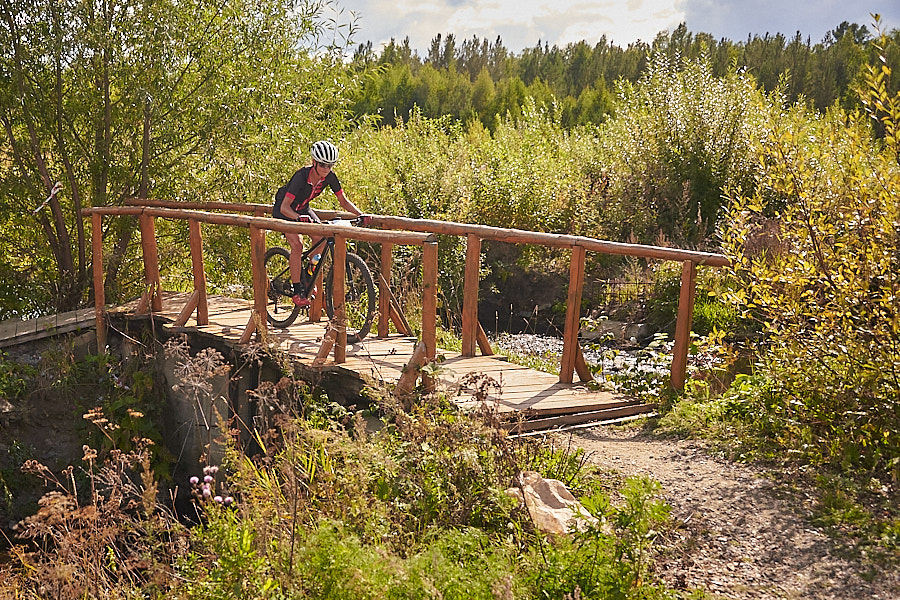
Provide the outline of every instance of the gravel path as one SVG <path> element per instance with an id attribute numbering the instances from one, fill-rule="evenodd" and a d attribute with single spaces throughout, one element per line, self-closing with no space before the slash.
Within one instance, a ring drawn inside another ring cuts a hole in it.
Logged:
<path id="1" fill-rule="evenodd" d="M 803 499 L 764 476 L 751 466 L 715 459 L 705 452 L 701 444 L 693 441 L 660 439 L 641 432 L 608 427 L 598 427 L 576 433 L 573 441 L 590 453 L 592 462 L 625 475 L 646 474 L 662 483 L 665 500 L 672 506 L 672 517 L 677 524 L 667 545 L 671 547 L 658 561 L 663 579 L 672 587 L 683 589 L 703 588 L 709 598 L 749 599 L 900 600 L 900 571 L 879 572 L 858 560 L 842 556 L 834 541 L 806 521 L 802 513 Z"/>

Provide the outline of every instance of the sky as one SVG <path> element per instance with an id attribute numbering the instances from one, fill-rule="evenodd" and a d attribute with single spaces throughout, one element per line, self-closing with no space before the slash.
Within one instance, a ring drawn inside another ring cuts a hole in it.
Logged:
<path id="1" fill-rule="evenodd" d="M 430 41 L 438 34 L 454 33 L 458 41 L 475 36 L 493 41 L 500 36 L 506 48 L 516 54 L 540 41 L 561 46 L 584 40 L 594 45 L 604 34 L 609 42 L 624 47 L 636 41 L 652 42 L 658 32 L 672 29 L 683 21 L 692 33 L 703 32 L 737 41 L 745 41 L 751 34 L 782 33 L 791 38 L 798 31 L 815 44 L 843 21 L 865 25 L 873 32 L 871 13 L 880 13 L 884 27 L 889 30 L 900 28 L 900 0 L 334 0 L 336 7 L 343 12 L 338 18 L 343 23 L 355 17 L 354 42 L 371 41 L 376 52 L 392 38 L 402 41 L 406 36 L 420 56 L 426 56 Z"/>

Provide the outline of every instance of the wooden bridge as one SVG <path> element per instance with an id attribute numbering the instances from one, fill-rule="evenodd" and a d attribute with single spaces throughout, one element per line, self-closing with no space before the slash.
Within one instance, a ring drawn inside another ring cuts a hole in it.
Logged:
<path id="1" fill-rule="evenodd" d="M 119 314 L 152 315 L 174 328 L 189 328 L 209 334 L 236 348 L 254 341 L 274 346 L 310 368 L 348 373 L 394 386 L 399 395 L 410 393 L 421 375 L 426 385 L 443 387 L 456 396 L 462 406 L 474 402 L 476 379 L 490 377 L 489 398 L 501 411 L 528 411 L 537 426 L 570 423 L 613 418 L 647 411 L 652 408 L 630 399 L 599 391 L 584 360 L 578 340 L 586 252 L 591 251 L 683 262 L 682 277 L 671 377 L 672 386 L 680 389 L 684 386 L 697 265 L 725 266 L 729 261 L 722 255 L 659 247 L 616 243 L 587 238 L 465 224 L 372 215 L 373 229 L 289 222 L 265 217 L 271 209 L 268 205 L 225 203 L 194 203 L 136 200 L 126 206 L 87 209 L 93 232 L 101 232 L 103 216 L 130 215 L 139 216 L 146 291 L 140 299 L 129 305 L 108 310 Z M 571 249 L 571 263 L 563 346 L 559 377 L 517 365 L 495 356 L 477 318 L 480 256 L 482 239 Z M 283 330 L 271 330 L 266 323 L 267 283 L 264 266 L 266 230 L 335 237 L 335 316 L 332 323 L 321 322 L 321 297 L 310 308 L 308 321 Z M 344 255 L 348 239 L 380 243 L 378 333 L 354 345 L 347 345 L 342 304 Z M 253 277 L 253 301 L 207 295 L 200 223 L 249 228 Z M 462 353 L 450 352 L 436 348 L 436 326 L 438 254 L 435 234 L 465 236 L 467 243 L 462 322 Z M 423 294 L 420 337 L 413 337 L 391 300 L 390 277 L 394 244 L 421 246 Z M 193 289 L 189 294 L 165 291 L 161 280 L 155 228 L 157 218 L 185 220 L 189 223 Z M 103 248 L 101 234 L 93 236 L 95 319 L 99 348 L 105 348 L 108 317 L 103 286 Z M 317 211 L 325 220 L 334 216 L 326 211 Z M 390 333 L 391 321 L 399 333 Z"/>

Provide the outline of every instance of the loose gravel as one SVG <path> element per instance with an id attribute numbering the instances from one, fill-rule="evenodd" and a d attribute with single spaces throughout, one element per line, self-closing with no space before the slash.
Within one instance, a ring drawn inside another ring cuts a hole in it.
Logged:
<path id="1" fill-rule="evenodd" d="M 574 434 L 574 442 L 590 453 L 592 462 L 625 475 L 645 474 L 660 482 L 665 500 L 671 505 L 674 528 L 660 545 L 666 547 L 657 562 L 663 581 L 678 589 L 703 589 L 709 598 L 769 600 L 806 599 L 839 600 L 900 600 L 900 572 L 882 570 L 841 550 L 843 546 L 810 523 L 806 500 L 794 489 L 788 489 L 763 474 L 760 469 L 715 458 L 697 441 L 662 439 L 640 431 L 600 425 Z"/>

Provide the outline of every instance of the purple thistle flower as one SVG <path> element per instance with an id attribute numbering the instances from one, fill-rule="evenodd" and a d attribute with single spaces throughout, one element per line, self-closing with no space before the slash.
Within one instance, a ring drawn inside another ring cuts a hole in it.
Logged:
<path id="1" fill-rule="evenodd" d="M 196 476 L 192 476 L 189 481 L 193 485 L 197 485 L 199 482 L 199 478 Z"/>
<path id="2" fill-rule="evenodd" d="M 214 475 L 218 472 L 219 468 L 218 466 L 214 465 L 213 465 L 209 467 L 209 473 Z"/>
<path id="3" fill-rule="evenodd" d="M 210 497 L 212 494 L 211 490 L 208 487 L 204 487 L 202 493 L 204 497 Z"/>
<path id="4" fill-rule="evenodd" d="M 230 496 L 226 496 L 224 499 L 224 505 L 227 506 L 231 505 L 234 501 L 234 499 Z"/>
<path id="5" fill-rule="evenodd" d="M 210 483 L 213 481 L 213 477 L 211 475 L 208 475 L 204 476 L 204 482 L 206 483 Z"/>
<path id="6" fill-rule="evenodd" d="M 223 503 L 223 497 L 218 495 L 214 497 L 214 501 L 219 504 Z"/>

